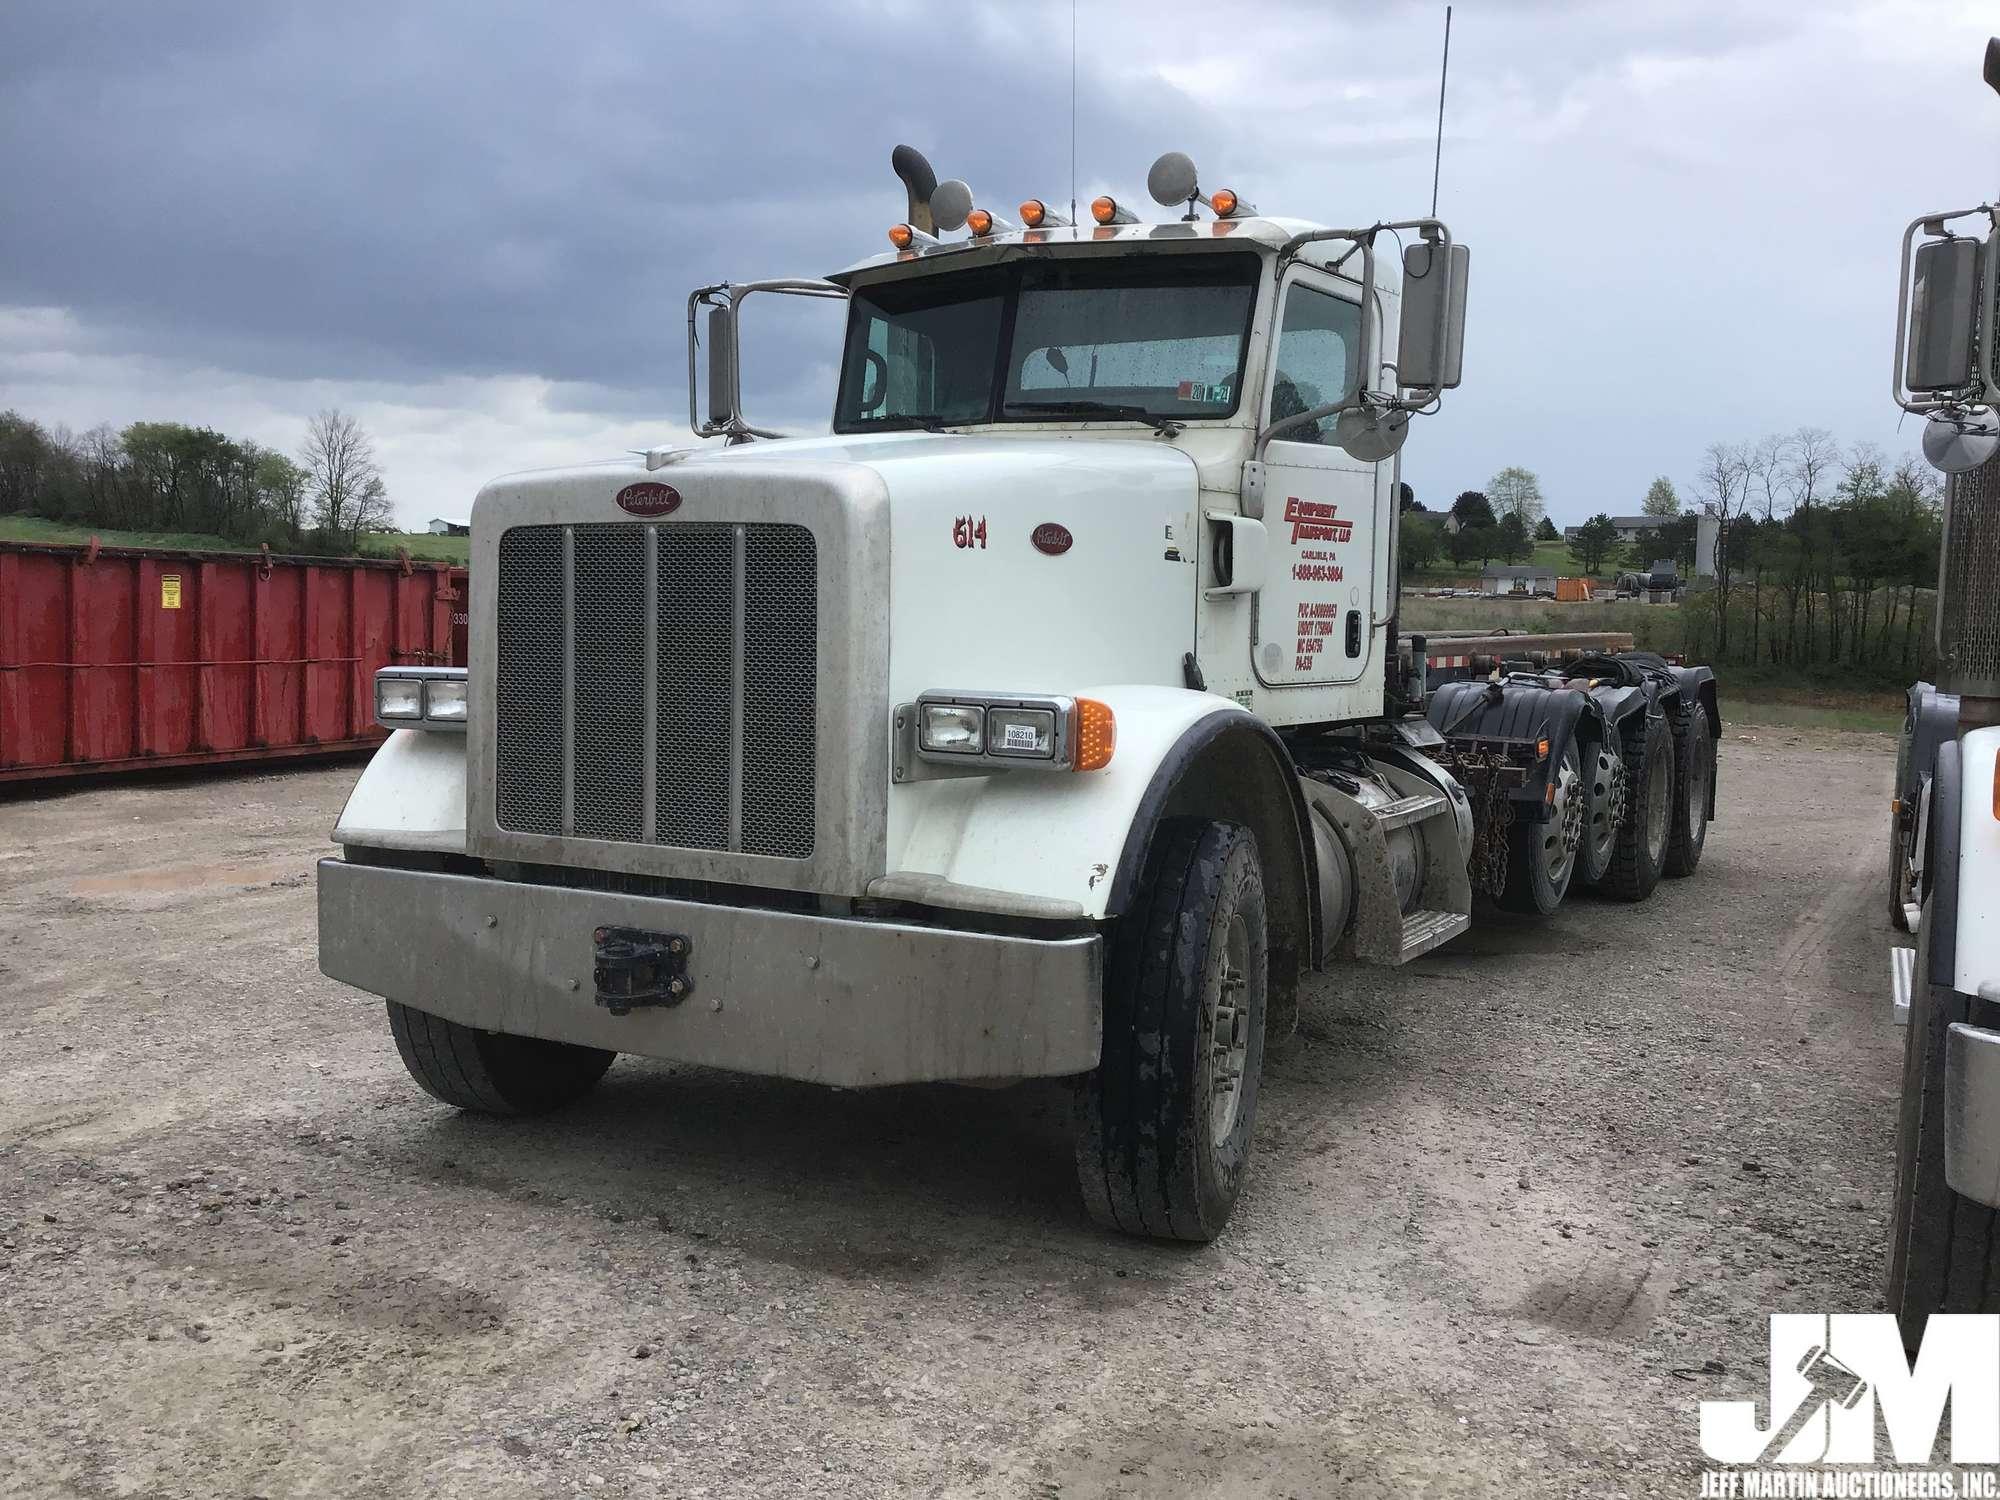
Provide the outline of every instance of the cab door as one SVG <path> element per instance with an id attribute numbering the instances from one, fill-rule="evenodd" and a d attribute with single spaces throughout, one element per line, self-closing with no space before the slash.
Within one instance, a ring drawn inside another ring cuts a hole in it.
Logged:
<path id="1" fill-rule="evenodd" d="M 1270 538 L 1271 572 L 1258 598 L 1253 659 L 1258 680 L 1270 687 L 1339 685 L 1358 681 L 1367 671 L 1375 644 L 1371 620 L 1378 551 L 1387 544 L 1381 533 L 1378 466 L 1350 458 L 1334 441 L 1335 417 L 1329 416 L 1312 425 L 1290 429 L 1266 445 L 1264 469 L 1264 523 Z M 1360 288 L 1312 269 L 1294 266 L 1281 287 L 1281 314 L 1266 391 L 1265 425 L 1351 394 L 1360 378 Z"/>

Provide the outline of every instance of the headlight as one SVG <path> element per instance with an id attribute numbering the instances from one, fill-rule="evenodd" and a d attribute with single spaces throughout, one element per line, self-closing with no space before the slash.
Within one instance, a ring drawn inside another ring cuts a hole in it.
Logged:
<path id="1" fill-rule="evenodd" d="M 414 679 L 377 676 L 376 685 L 377 715 L 383 719 L 416 720 L 422 717 L 422 683 Z"/>
<path id="2" fill-rule="evenodd" d="M 957 776 L 989 774 L 1003 770 L 1096 771 L 1109 764 L 1115 749 L 1115 718 L 1108 704 L 1087 698 L 969 694 L 939 690 L 923 694 L 916 703 L 900 705 L 892 714 L 896 738 L 894 778 L 897 782 Z"/>
<path id="3" fill-rule="evenodd" d="M 376 720 L 388 729 L 411 728 L 464 732 L 467 719 L 467 670 L 462 667 L 391 667 L 378 670 L 375 679 Z"/>
<path id="4" fill-rule="evenodd" d="M 973 705 L 925 703 L 920 706 L 920 747 L 926 751 L 978 755 L 984 748 L 984 708 Z"/>
<path id="5" fill-rule="evenodd" d="M 467 681 L 463 678 L 430 680 L 425 686 L 425 718 L 435 721 L 463 722 L 467 714 Z"/>

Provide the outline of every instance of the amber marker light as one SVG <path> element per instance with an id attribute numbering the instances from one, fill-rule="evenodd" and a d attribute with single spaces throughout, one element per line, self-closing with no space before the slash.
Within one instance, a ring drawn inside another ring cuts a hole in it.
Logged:
<path id="1" fill-rule="evenodd" d="M 1114 754 L 1116 739 L 1115 715 L 1109 705 L 1097 700 L 1078 698 L 1075 704 L 1075 721 L 1072 739 L 1074 750 L 1074 770 L 1091 771 L 1102 769 L 1110 763 Z"/>

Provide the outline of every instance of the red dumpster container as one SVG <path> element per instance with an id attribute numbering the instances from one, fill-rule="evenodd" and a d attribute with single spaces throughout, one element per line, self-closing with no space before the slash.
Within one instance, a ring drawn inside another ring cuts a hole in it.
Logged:
<path id="1" fill-rule="evenodd" d="M 101 771 L 270 759 L 369 747 L 385 736 L 373 721 L 372 674 L 389 663 L 464 664 L 463 637 L 453 626 L 466 609 L 465 570 L 443 564 L 0 543 L 0 783 Z"/>

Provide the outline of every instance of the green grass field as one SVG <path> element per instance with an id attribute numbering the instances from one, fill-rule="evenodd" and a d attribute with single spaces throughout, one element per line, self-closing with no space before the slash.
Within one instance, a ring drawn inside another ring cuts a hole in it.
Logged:
<path id="1" fill-rule="evenodd" d="M 218 552 L 256 552 L 256 547 L 240 541 L 205 533 L 128 531 L 58 522 L 20 515 L 0 515 L 0 541 L 63 544 L 87 544 L 93 535 L 106 547 L 154 548 Z M 376 533 L 364 537 L 358 554 L 365 557 L 394 558 L 398 545 L 408 550 L 414 560 L 465 564 L 469 554 L 469 538 L 421 533 Z"/>

